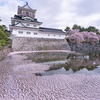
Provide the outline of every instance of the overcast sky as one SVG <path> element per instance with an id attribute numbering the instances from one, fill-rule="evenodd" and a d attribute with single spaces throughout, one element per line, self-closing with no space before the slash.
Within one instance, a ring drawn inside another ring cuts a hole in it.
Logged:
<path id="1" fill-rule="evenodd" d="M 59 28 L 64 30 L 66 27 L 67 26 L 71 27 L 75 24 L 85 27 L 92 26 L 94 26 L 100 29 L 100 0 L 5 0 L 0 0 L 0 16 L 2 20 L 2 23 L 0 22 L 2 24 L 5 24 L 8 28 L 11 21 L 11 17 L 13 17 L 15 13 L 16 15 L 17 13 L 18 5 L 20 6 L 24 6 L 26 3 L 28 1 L 29 6 L 33 9 L 35 9 L 37 10 L 36 15 L 36 19 L 37 17 L 38 21 L 43 22 L 42 27 L 55 28 Z"/>

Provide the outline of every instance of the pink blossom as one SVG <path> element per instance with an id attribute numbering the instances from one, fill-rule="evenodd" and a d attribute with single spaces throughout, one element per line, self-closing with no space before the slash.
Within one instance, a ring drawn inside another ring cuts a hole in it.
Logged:
<path id="1" fill-rule="evenodd" d="M 73 35 L 69 36 L 69 40 L 75 42 L 79 42 L 77 43 L 82 42 L 84 41 L 83 35 L 79 33 L 74 33 L 76 34 L 71 34 Z"/>
<path id="2" fill-rule="evenodd" d="M 71 29 L 68 30 L 69 35 L 71 35 L 75 33 L 75 31 Z"/>
<path id="3" fill-rule="evenodd" d="M 69 39 L 71 42 L 75 42 L 80 43 L 84 41 L 86 42 L 95 43 L 100 41 L 100 35 L 97 35 L 97 34 L 93 32 L 89 32 L 85 31 L 83 32 L 79 32 L 79 30 L 75 29 L 77 30 L 71 30 L 70 28 L 69 32 L 70 36 L 69 35 Z"/>

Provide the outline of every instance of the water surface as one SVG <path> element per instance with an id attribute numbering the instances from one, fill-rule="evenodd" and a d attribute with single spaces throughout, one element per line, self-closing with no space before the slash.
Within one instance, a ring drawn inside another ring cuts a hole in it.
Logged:
<path id="1" fill-rule="evenodd" d="M 80 74 L 95 75 L 100 74 L 100 53 L 83 54 L 75 54 L 60 52 L 40 52 L 36 53 L 29 53 L 25 54 L 23 53 L 20 55 L 24 55 L 28 58 L 23 60 L 31 60 L 36 63 L 40 63 L 44 65 L 48 65 L 51 67 L 47 70 L 43 70 L 45 71 L 41 73 L 35 73 L 36 76 L 54 75 L 55 74 Z M 41 67 L 42 69 L 42 66 Z"/>

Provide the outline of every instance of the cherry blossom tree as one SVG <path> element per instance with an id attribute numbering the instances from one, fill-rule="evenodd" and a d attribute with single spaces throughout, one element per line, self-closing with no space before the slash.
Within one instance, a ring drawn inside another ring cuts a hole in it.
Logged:
<path id="1" fill-rule="evenodd" d="M 69 33 L 68 38 L 70 42 L 74 42 L 78 43 L 85 42 L 89 42 L 93 44 L 99 42 L 100 40 L 100 35 L 98 35 L 93 32 L 89 32 L 85 31 L 83 32 L 79 32 L 79 29 L 74 29 L 76 30 L 71 29 L 73 30 L 69 29 L 68 32 Z"/>
<path id="2" fill-rule="evenodd" d="M 70 37 L 69 35 L 69 39 L 71 42 L 75 42 L 80 43 L 84 41 L 83 35 L 79 33 L 75 32 L 77 33 L 71 35 Z"/>

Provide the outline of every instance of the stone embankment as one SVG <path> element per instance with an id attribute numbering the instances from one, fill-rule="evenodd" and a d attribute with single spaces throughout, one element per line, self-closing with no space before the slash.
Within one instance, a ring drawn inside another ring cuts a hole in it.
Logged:
<path id="1" fill-rule="evenodd" d="M 3 46 L 1 50 L 0 48 L 0 61 L 2 59 L 11 52 L 11 48 L 10 48 L 7 46 L 4 47 Z"/>
<path id="2" fill-rule="evenodd" d="M 12 43 L 12 47 L 13 51 L 29 51 L 44 50 L 70 50 L 70 48 L 66 40 L 64 39 L 52 39 L 40 38 L 36 38 L 22 37 L 14 37 Z"/>
<path id="3" fill-rule="evenodd" d="M 93 44 L 87 43 L 82 43 L 80 44 L 68 42 L 69 45 L 71 49 L 71 51 L 74 51 L 84 53 L 89 53 L 96 52 L 100 51 L 100 43 Z"/>

